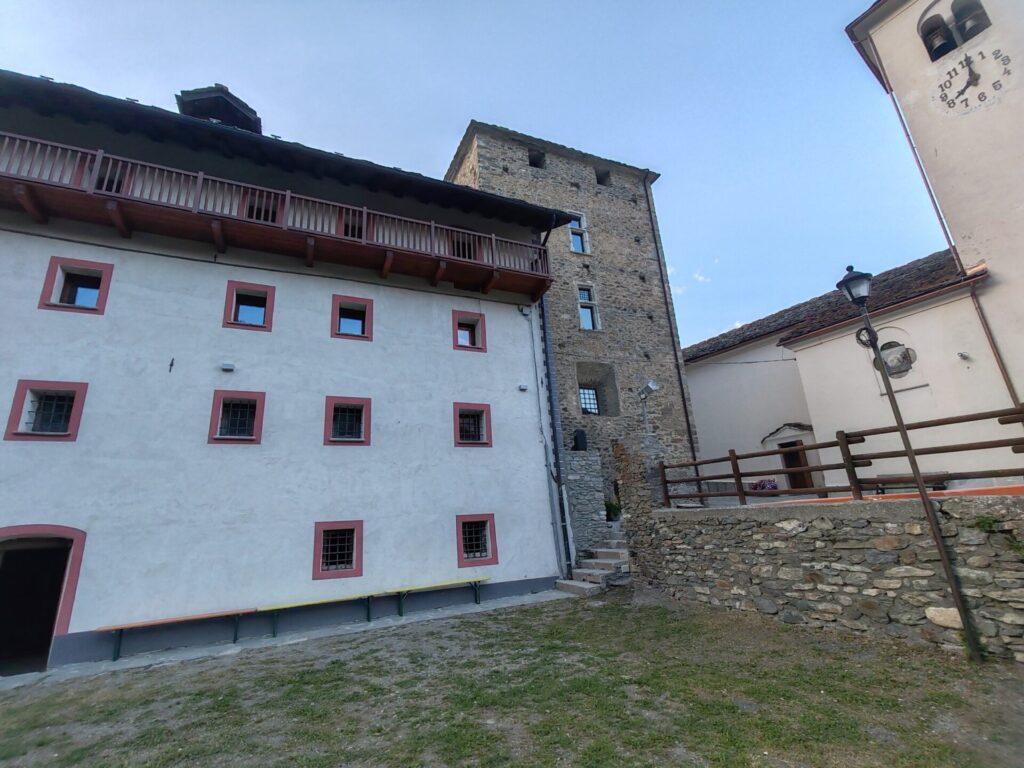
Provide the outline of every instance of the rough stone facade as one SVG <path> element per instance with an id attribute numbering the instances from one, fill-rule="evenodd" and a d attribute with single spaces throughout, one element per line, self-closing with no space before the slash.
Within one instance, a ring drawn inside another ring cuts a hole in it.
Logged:
<path id="1" fill-rule="evenodd" d="M 732 609 L 757 611 L 787 623 L 839 628 L 866 634 L 883 634 L 960 651 L 960 620 L 945 583 L 938 553 L 917 501 L 891 501 L 800 505 L 772 505 L 723 509 L 651 509 L 639 503 L 623 506 L 634 575 L 677 597 Z M 941 500 L 942 530 L 986 653 L 1024 660 L 1024 501 L 1020 496 L 953 497 Z"/>
<path id="2" fill-rule="evenodd" d="M 657 174 L 606 160 L 497 127 L 472 123 L 447 176 L 450 181 L 584 215 L 588 244 L 586 254 L 572 251 L 568 227 L 553 231 L 548 242 L 553 281 L 548 297 L 563 436 L 568 449 L 576 429 L 587 431 L 589 449 L 600 451 L 606 498 L 614 498 L 614 470 L 610 441 L 644 434 L 643 453 L 648 475 L 654 476 L 659 461 L 683 461 L 691 458 L 691 434 L 679 382 L 683 370 L 670 293 L 649 186 Z M 583 286 L 593 289 L 599 321 L 599 330 L 580 329 L 578 289 Z M 583 414 L 579 396 L 579 386 L 596 386 L 603 392 L 602 415 Z M 646 424 L 638 392 L 648 380 L 655 380 L 661 389 L 648 399 Z M 543 153 L 543 167 L 530 166 L 529 150 Z M 606 184 L 598 184 L 598 171 L 607 172 Z"/>
<path id="3" fill-rule="evenodd" d="M 605 504 L 604 486 L 601 471 L 601 457 L 597 451 L 567 451 L 564 455 L 565 469 L 564 474 L 574 543 L 577 551 L 589 550 L 602 545 L 608 534 L 607 514 Z"/>

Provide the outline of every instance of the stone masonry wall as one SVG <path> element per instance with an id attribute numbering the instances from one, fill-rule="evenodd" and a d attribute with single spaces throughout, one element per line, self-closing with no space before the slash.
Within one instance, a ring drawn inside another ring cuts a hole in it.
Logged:
<path id="1" fill-rule="evenodd" d="M 646 509 L 635 503 L 623 509 L 634 575 L 676 597 L 737 610 L 757 611 L 787 623 L 839 628 L 860 633 L 883 634 L 958 651 L 961 647 L 959 617 L 946 588 L 939 557 L 918 501 L 783 505 L 718 509 Z M 941 498 L 942 530 L 986 652 L 1024 662 L 1024 500 L 1017 495 Z"/>
<path id="2" fill-rule="evenodd" d="M 570 510 L 570 514 L 573 536 L 577 552 L 589 550 L 602 545 L 608 535 L 608 528 L 603 479 L 601 471 L 601 457 L 597 451 L 568 451 L 563 454 L 565 464 L 564 475 Z"/>
<path id="3" fill-rule="evenodd" d="M 675 355 L 674 312 L 666 312 L 663 277 L 667 269 L 658 252 L 656 235 L 646 197 L 644 171 L 612 165 L 609 185 L 598 185 L 595 172 L 598 159 L 571 154 L 545 144 L 546 164 L 542 169 L 529 166 L 528 145 L 519 137 L 479 132 L 451 179 L 487 191 L 585 215 L 590 253 L 572 252 L 567 226 L 552 232 L 548 245 L 554 281 L 548 296 L 563 433 L 567 449 L 577 428 L 586 430 L 590 449 L 600 451 L 607 498 L 613 495 L 614 467 L 611 456 L 611 441 L 647 432 L 643 455 L 650 471 L 660 461 L 685 461 L 691 457 Z M 578 391 L 579 381 L 577 364 L 606 364 L 614 367 L 619 415 L 584 415 L 581 410 Z M 600 330 L 580 330 L 577 291 L 579 285 L 592 286 L 598 307 Z M 650 378 L 662 388 L 647 401 L 649 417 L 645 428 L 638 392 Z"/>

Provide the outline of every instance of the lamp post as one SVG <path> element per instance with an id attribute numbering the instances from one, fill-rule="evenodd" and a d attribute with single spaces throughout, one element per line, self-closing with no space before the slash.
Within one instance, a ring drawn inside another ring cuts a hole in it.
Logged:
<path id="1" fill-rule="evenodd" d="M 638 394 L 641 403 L 644 428 L 645 433 L 651 432 L 648 419 L 647 402 L 648 397 L 660 389 L 660 386 L 653 380 L 648 380 Z"/>
<path id="2" fill-rule="evenodd" d="M 880 372 L 884 387 L 911 470 L 929 527 L 940 558 L 949 589 L 961 620 L 971 659 L 976 662 L 982 661 L 980 645 L 947 550 L 943 541 L 939 520 L 932 502 L 929 497 L 891 382 L 889 374 L 878 344 L 878 336 L 871 322 L 867 306 L 870 295 L 872 274 L 854 271 L 853 266 L 848 266 L 846 275 L 835 285 L 847 298 L 859 308 L 865 325 L 856 332 L 856 340 L 860 345 L 871 349 L 876 366 Z"/>

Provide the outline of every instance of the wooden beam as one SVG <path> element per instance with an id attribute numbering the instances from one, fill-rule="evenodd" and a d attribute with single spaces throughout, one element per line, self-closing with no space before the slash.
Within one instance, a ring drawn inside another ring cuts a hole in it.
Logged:
<path id="1" fill-rule="evenodd" d="M 489 278 L 480 291 L 485 294 L 489 294 L 499 280 L 500 274 L 499 270 L 493 270 Z"/>
<path id="2" fill-rule="evenodd" d="M 390 251 L 386 251 L 385 259 L 380 272 L 380 277 L 386 280 L 389 275 L 394 261 L 394 252 L 389 250 Z"/>
<path id="3" fill-rule="evenodd" d="M 22 207 L 37 223 L 46 224 L 48 220 L 48 214 L 41 205 L 30 188 L 23 184 L 15 184 L 13 188 L 14 196 Z"/>
<path id="4" fill-rule="evenodd" d="M 305 265 L 311 269 L 314 265 L 314 261 L 316 241 L 313 237 L 306 237 Z"/>
<path id="5" fill-rule="evenodd" d="M 211 228 L 214 242 L 218 253 L 226 253 L 226 242 L 221 221 L 215 219 L 211 221 Z"/>
<path id="6" fill-rule="evenodd" d="M 131 238 L 132 232 L 117 201 L 111 200 L 106 202 L 105 207 L 109 217 L 120 235 L 124 238 Z"/>
<path id="7" fill-rule="evenodd" d="M 434 274 L 431 279 L 431 285 L 436 287 L 439 284 L 440 280 L 446 269 L 447 264 L 443 259 L 438 262 L 437 268 Z"/>

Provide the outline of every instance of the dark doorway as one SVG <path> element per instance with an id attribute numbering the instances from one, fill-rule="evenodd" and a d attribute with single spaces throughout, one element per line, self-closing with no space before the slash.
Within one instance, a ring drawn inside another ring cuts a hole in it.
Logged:
<path id="1" fill-rule="evenodd" d="M 787 452 L 782 454 L 783 464 L 786 469 L 796 469 L 809 466 L 805 450 Z M 789 487 L 794 490 L 814 487 L 809 472 L 795 472 L 787 475 Z M 803 441 L 798 440 L 779 444 L 779 448 L 795 448 L 803 445 Z"/>
<path id="2" fill-rule="evenodd" d="M 14 539 L 6 542 L 0 542 L 0 675 L 20 674 L 25 672 L 45 670 L 61 595 L 71 542 L 64 539 Z"/>

